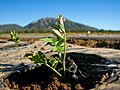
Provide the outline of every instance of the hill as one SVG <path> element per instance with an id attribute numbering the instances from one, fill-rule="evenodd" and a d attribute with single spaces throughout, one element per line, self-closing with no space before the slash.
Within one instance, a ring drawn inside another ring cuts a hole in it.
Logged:
<path id="1" fill-rule="evenodd" d="M 6 24 L 4 25 L 0 25 L 0 31 L 1 31 L 14 30 L 19 30 L 24 28 L 19 25 L 15 24 Z"/>
<path id="2" fill-rule="evenodd" d="M 29 24 L 24 27 L 26 29 L 32 29 L 30 30 L 35 29 L 40 29 L 46 31 L 51 29 L 51 24 L 55 24 L 56 23 L 56 19 L 54 18 L 44 18 L 40 19 L 38 21 L 34 22 L 33 22 Z M 99 30 L 97 28 L 82 24 L 71 21 L 67 19 L 65 19 L 65 27 L 67 31 L 78 31 L 91 30 Z"/>
<path id="3" fill-rule="evenodd" d="M 8 33 L 12 30 L 14 30 L 18 32 L 32 33 L 36 32 L 34 33 L 43 32 L 49 32 L 51 29 L 51 25 L 56 23 L 56 19 L 54 18 L 42 18 L 34 22 L 29 23 L 29 24 L 24 27 L 21 26 L 16 24 L 10 24 L 0 25 L 0 32 L 5 32 L 6 33 L 7 32 Z M 89 31 L 87 30 L 91 31 L 94 31 L 99 30 L 97 28 L 82 24 L 74 22 L 70 20 L 65 18 L 65 25 L 66 31 L 74 32 L 85 31 Z"/>

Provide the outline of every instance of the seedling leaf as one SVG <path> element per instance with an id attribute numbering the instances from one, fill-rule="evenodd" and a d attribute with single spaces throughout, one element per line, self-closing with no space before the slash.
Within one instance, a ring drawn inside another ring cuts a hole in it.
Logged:
<path id="1" fill-rule="evenodd" d="M 26 54 L 26 57 L 33 61 L 37 66 L 39 63 L 42 64 L 47 64 L 47 60 L 44 54 L 40 51 L 39 50 L 37 54 Z"/>
<path id="2" fill-rule="evenodd" d="M 63 44 L 64 43 L 64 39 L 59 39 L 61 40 L 58 40 L 57 46 L 59 46 Z"/>
<path id="3" fill-rule="evenodd" d="M 41 40 L 48 42 L 46 43 L 52 46 L 56 45 L 57 41 L 55 38 L 44 38 L 42 39 Z"/>
<path id="4" fill-rule="evenodd" d="M 16 47 L 17 47 L 20 41 L 20 39 L 17 35 L 15 31 L 11 31 L 10 34 L 11 34 L 11 38 L 13 41 L 14 43 L 15 41 Z"/>
<path id="5" fill-rule="evenodd" d="M 41 60 L 43 64 L 47 64 L 47 60 L 44 54 L 45 53 L 43 53 L 40 51 L 38 51 L 38 56 L 40 60 L 40 62 Z"/>
<path id="6" fill-rule="evenodd" d="M 63 39 L 63 37 L 59 31 L 55 29 L 52 29 L 52 33 L 58 38 Z"/>
<path id="7" fill-rule="evenodd" d="M 50 61 L 49 61 L 53 68 L 55 69 L 57 67 L 58 63 L 58 62 L 57 58 L 50 58 Z"/>
<path id="8" fill-rule="evenodd" d="M 41 63 L 41 59 L 40 61 L 39 58 L 36 54 L 26 54 L 26 57 L 33 61 L 37 66 L 39 63 Z"/>
<path id="9" fill-rule="evenodd" d="M 53 51 L 57 51 L 59 53 L 63 51 L 64 49 L 64 47 L 62 46 L 54 46 Z"/>

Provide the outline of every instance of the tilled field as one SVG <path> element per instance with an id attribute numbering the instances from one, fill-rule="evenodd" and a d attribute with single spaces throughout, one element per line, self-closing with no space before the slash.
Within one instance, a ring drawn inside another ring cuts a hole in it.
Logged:
<path id="1" fill-rule="evenodd" d="M 68 39 L 67 42 L 69 43 L 78 45 L 83 46 L 95 48 L 107 48 L 120 49 L 120 40 L 110 39 L 103 39 L 99 40 L 93 39 L 82 39 L 76 38 L 78 39 Z"/>
<path id="2" fill-rule="evenodd" d="M 68 35 L 67 38 L 67 42 L 71 44 L 75 44 L 77 45 L 89 47 L 96 48 L 107 48 L 120 49 L 120 35 L 100 35 L 102 36 L 96 35 L 90 35 L 88 36 L 84 35 L 75 34 L 71 35 Z M 44 35 L 38 36 L 40 35 L 32 36 L 24 36 L 24 34 L 20 36 L 20 40 L 23 41 L 32 42 L 40 40 L 40 38 L 49 37 L 53 37 L 52 35 L 42 36 Z M 3 40 L 11 41 L 10 36 L 8 35 L 4 36 L 0 36 L 0 41 L 1 43 L 6 41 Z M 1 41 L 2 40 L 4 41 Z"/>
<path id="3" fill-rule="evenodd" d="M 40 90 L 42 89 L 53 90 L 50 88 L 66 90 L 71 90 L 73 89 L 78 90 L 87 88 L 87 90 L 89 85 L 89 88 L 93 88 L 94 87 L 90 84 L 87 84 L 87 86 L 82 86 L 82 83 L 76 83 L 73 87 L 73 83 L 68 83 L 60 79 L 55 74 L 51 74 L 44 70 L 45 71 L 41 71 L 39 68 L 26 72 L 27 73 L 19 71 L 20 68 L 21 70 L 21 66 L 18 65 L 30 65 L 32 62 L 28 60 L 25 56 L 26 53 L 41 51 L 45 53 L 47 53 L 51 52 L 51 47 L 45 46 L 45 43 L 41 41 L 37 41 L 40 39 L 31 39 L 33 38 L 28 39 L 24 38 L 25 39 L 21 39 L 25 42 L 21 42 L 18 49 L 16 48 L 14 43 L 9 40 L 11 39 L 6 40 L 4 39 L 0 40 L 0 58 L 1 56 L 0 62 L 1 60 L 0 67 L 0 78 L 4 78 L 4 86 L 7 88 L 29 90 Z M 72 38 L 70 39 L 68 38 L 67 42 L 72 44 L 68 44 L 67 52 L 72 52 L 85 53 L 90 55 L 91 56 L 92 54 L 99 55 L 108 59 L 109 60 L 114 60 L 120 64 L 120 51 L 115 49 L 120 49 L 119 48 L 119 45 L 120 41 L 115 39 L 104 39 L 100 40 L 92 39 L 82 39 Z M 107 86 L 101 87 L 108 90 L 112 88 L 115 90 L 119 90 L 120 81 L 120 78 L 118 78 L 119 80 L 116 82 L 111 84 L 111 83 Z M 90 60 L 95 60 L 93 59 L 97 57 L 95 56 Z M 86 56 L 86 57 L 88 60 L 91 58 Z M 39 76 L 43 77 L 41 80 L 39 77 Z M 82 47 L 82 46 L 86 46 L 87 47 Z M 25 63 L 26 64 L 21 64 L 21 63 Z M 13 72 L 17 72 L 18 73 L 13 73 Z M 110 48 L 108 49 L 104 49 L 106 48 Z M 114 49 L 110 49 L 111 48 L 115 48 Z M 43 78 L 43 81 L 39 81 L 42 80 Z M 91 47 L 93 48 L 88 48 Z M 100 48 L 95 48 L 98 47 Z M 28 82 L 31 81 L 33 82 Z M 41 66 L 40 68 L 42 68 Z M 23 69 L 22 71 L 24 71 Z M 40 70 L 40 72 L 38 71 Z M 75 45 L 76 44 L 78 45 Z M 17 67 L 18 66 L 20 67 Z M 20 72 L 22 73 L 19 73 Z M 41 74 L 42 73 L 44 74 Z M 35 80 L 37 81 L 34 81 Z M 47 81 L 44 81 L 45 80 Z"/>

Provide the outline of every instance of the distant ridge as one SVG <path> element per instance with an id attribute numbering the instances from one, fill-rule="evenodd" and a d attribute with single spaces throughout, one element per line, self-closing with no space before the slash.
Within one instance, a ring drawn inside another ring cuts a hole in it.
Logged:
<path id="1" fill-rule="evenodd" d="M 21 32 L 20 31 L 24 32 L 22 31 L 27 32 L 47 32 L 51 30 L 51 25 L 56 23 L 56 19 L 54 18 L 42 18 L 34 22 L 29 23 L 29 24 L 24 27 L 21 26 L 16 24 L 10 24 L 0 25 L 0 32 L 4 32 L 14 30 Z M 94 31 L 99 30 L 97 28 L 82 24 L 74 22 L 70 20 L 65 18 L 65 23 L 64 21 L 65 25 L 66 31 L 74 32 L 85 31 L 89 31 L 87 30 L 91 31 Z"/>
<path id="2" fill-rule="evenodd" d="M 54 18 L 44 18 L 40 19 L 38 21 L 34 22 L 33 22 L 25 26 L 24 28 L 29 29 L 38 29 L 38 28 L 46 30 L 50 30 L 51 26 L 51 24 L 55 24 L 56 23 L 56 19 Z M 71 30 L 73 31 L 80 30 L 78 31 L 89 30 L 99 30 L 97 28 L 82 24 L 74 22 L 65 18 L 65 26 L 66 30 L 71 31 Z"/>
<path id="3" fill-rule="evenodd" d="M 23 29 L 23 27 L 19 25 L 15 24 L 6 24 L 4 25 L 0 25 L 0 31 L 13 30 L 18 30 Z"/>

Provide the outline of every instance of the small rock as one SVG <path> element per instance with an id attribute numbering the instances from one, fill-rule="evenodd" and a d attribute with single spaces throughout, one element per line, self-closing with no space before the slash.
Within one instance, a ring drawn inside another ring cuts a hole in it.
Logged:
<path id="1" fill-rule="evenodd" d="M 43 47 L 41 47 L 41 50 L 45 50 L 45 48 Z"/>
<path id="2" fill-rule="evenodd" d="M 83 90 L 83 89 L 80 84 L 78 84 L 75 86 L 75 90 Z"/>

